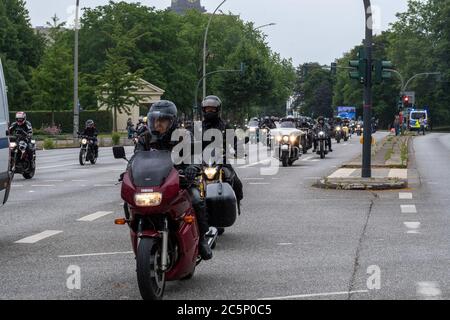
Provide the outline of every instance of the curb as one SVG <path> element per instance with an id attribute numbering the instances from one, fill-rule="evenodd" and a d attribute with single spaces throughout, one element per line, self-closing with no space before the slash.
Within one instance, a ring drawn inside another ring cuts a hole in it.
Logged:
<path id="1" fill-rule="evenodd" d="M 408 187 L 408 181 L 403 179 L 393 178 L 325 178 L 317 181 L 313 186 L 319 188 L 325 189 L 342 190 L 389 190 L 404 189 Z"/>

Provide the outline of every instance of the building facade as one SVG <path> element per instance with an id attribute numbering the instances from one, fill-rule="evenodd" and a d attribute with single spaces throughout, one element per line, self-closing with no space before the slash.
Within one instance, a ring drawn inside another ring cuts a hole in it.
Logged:
<path id="1" fill-rule="evenodd" d="M 175 12 L 179 14 L 183 14 L 188 10 L 194 9 L 199 11 L 202 12 L 206 12 L 205 8 L 201 5 L 201 1 L 199 0 L 172 0 L 172 3 L 170 9 Z"/>

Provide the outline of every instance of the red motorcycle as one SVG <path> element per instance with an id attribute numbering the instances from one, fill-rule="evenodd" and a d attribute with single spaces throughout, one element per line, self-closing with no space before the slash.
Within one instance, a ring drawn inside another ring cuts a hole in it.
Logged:
<path id="1" fill-rule="evenodd" d="M 129 224 L 133 250 L 136 256 L 138 284 L 142 298 L 146 300 L 159 300 L 163 297 L 166 281 L 184 280 L 192 278 L 196 267 L 201 261 L 198 252 L 199 232 L 196 220 L 196 214 L 193 208 L 189 192 L 181 187 L 185 180 L 174 167 L 169 151 L 154 150 L 137 152 L 133 159 L 129 164 L 127 171 L 121 175 L 122 186 L 121 196 L 124 201 L 125 219 L 116 219 L 115 223 L 120 225 Z M 218 233 L 216 228 L 211 228 L 207 235 L 209 247 L 214 247 Z M 114 147 L 113 151 L 115 159 L 126 159 L 124 147 Z"/>

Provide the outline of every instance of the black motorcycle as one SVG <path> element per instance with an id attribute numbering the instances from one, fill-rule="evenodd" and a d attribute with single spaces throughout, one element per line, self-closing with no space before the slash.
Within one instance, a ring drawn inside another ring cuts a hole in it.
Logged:
<path id="1" fill-rule="evenodd" d="M 327 149 L 328 142 L 328 138 L 325 132 L 323 131 L 319 131 L 316 135 L 316 139 L 318 142 L 318 147 L 317 154 L 320 155 L 321 159 L 324 159 L 326 155 L 329 151 Z"/>
<path id="2" fill-rule="evenodd" d="M 79 138 L 80 138 L 80 145 L 79 162 L 81 166 L 84 166 L 88 160 L 91 164 L 95 165 L 97 161 L 97 157 L 95 153 L 95 146 L 94 148 L 95 142 L 93 138 L 93 137 L 81 135 Z"/>
<path id="3" fill-rule="evenodd" d="M 21 129 L 17 129 L 14 137 L 10 137 L 10 152 L 11 156 L 10 159 L 11 163 L 10 165 L 12 176 L 16 173 L 22 174 L 25 179 L 31 179 L 35 176 L 36 162 L 35 141 L 30 139 L 27 133 Z"/>

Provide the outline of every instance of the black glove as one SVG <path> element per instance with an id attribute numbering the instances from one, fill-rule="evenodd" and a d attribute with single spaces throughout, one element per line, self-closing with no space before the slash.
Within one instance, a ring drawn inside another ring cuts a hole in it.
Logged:
<path id="1" fill-rule="evenodd" d="M 185 176 L 187 181 L 191 183 L 195 181 L 195 178 L 199 175 L 200 171 L 198 167 L 194 166 L 188 166 L 185 170 Z"/>

